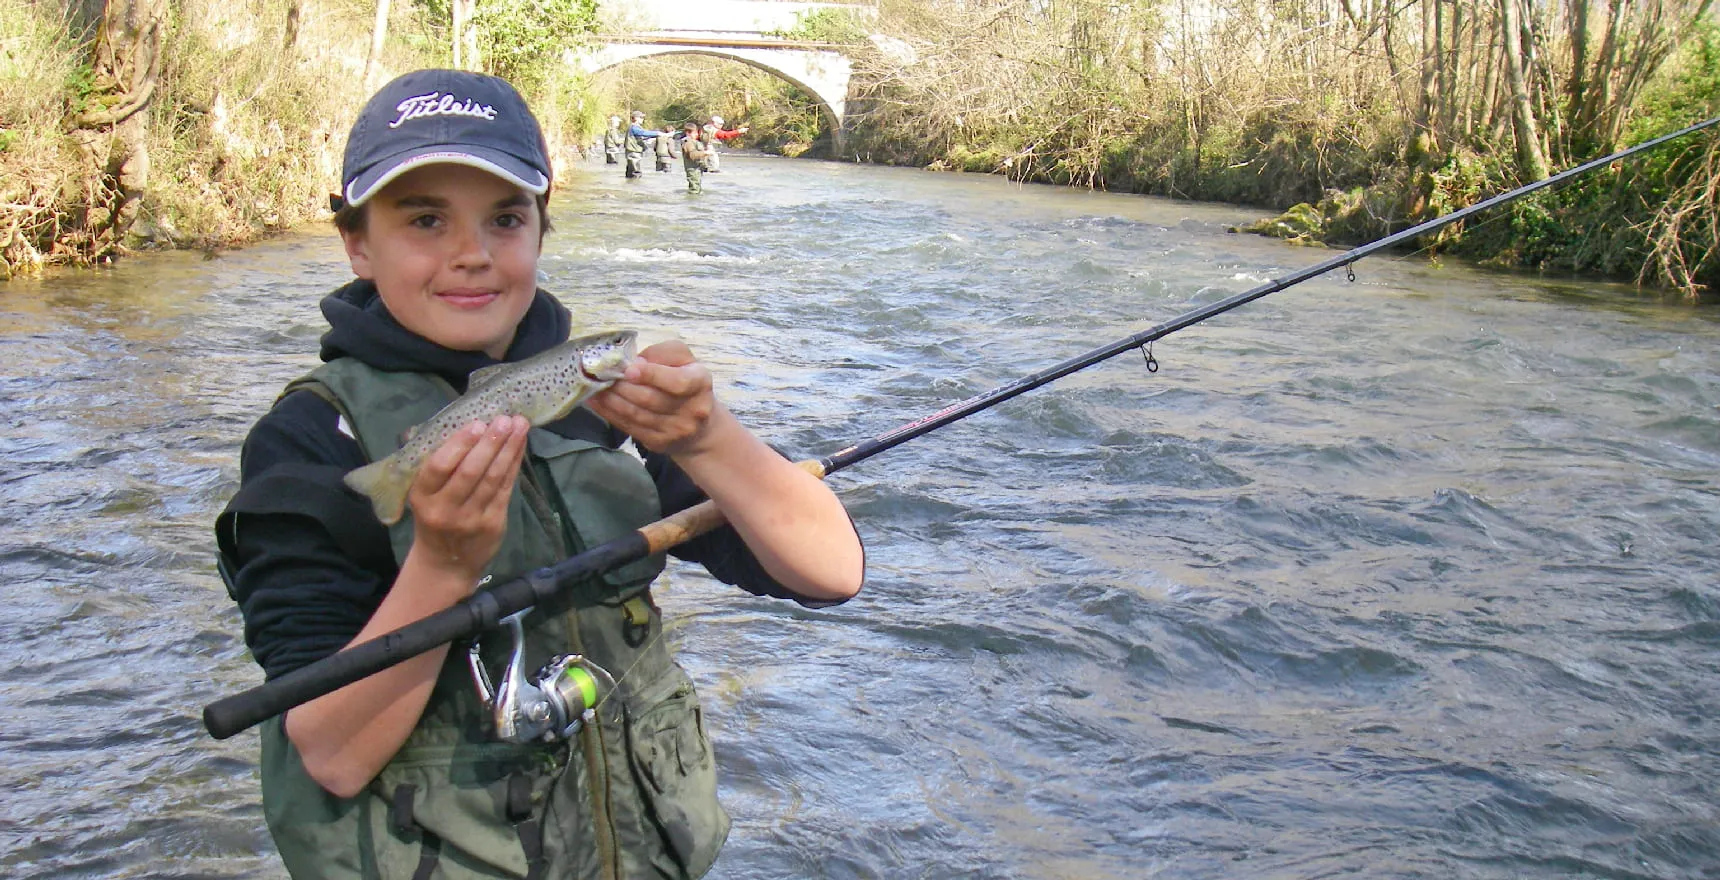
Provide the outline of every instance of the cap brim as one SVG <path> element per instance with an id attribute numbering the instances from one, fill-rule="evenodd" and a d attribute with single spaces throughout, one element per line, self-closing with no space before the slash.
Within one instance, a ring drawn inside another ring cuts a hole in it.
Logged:
<path id="1" fill-rule="evenodd" d="M 547 191 L 550 181 L 544 173 L 516 157 L 502 151 L 471 145 L 440 145 L 410 150 L 390 157 L 361 172 L 345 186 L 345 200 L 348 205 L 357 206 L 362 204 L 393 180 L 415 168 L 432 164 L 458 164 L 486 171 L 531 193 L 540 195 Z"/>

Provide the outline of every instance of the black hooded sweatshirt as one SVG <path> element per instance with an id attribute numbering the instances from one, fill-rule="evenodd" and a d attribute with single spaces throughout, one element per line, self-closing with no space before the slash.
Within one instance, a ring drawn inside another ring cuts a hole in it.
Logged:
<path id="1" fill-rule="evenodd" d="M 337 652 L 352 641 L 372 616 L 398 573 L 386 528 L 374 517 L 367 499 L 345 487 L 342 476 L 367 462 L 357 442 L 337 427 L 339 415 L 329 403 L 310 391 L 297 391 L 283 398 L 251 428 L 241 451 L 241 487 L 215 524 L 224 574 L 244 617 L 246 642 L 270 679 Z M 387 312 L 372 282 L 357 280 L 326 296 L 320 308 L 332 327 L 321 339 L 321 359 L 352 356 L 380 370 L 435 373 L 463 393 L 471 371 L 498 363 L 486 354 L 446 349 L 404 328 Z M 824 604 L 795 595 L 771 578 L 732 528 L 726 526 L 674 548 L 674 556 L 704 565 L 716 578 L 758 594 L 793 599 L 809 605 Z M 518 362 L 568 339 L 571 315 L 553 296 L 539 290 L 503 360 Z M 667 456 L 643 452 L 665 516 L 704 500 L 703 494 Z M 617 448 L 628 438 L 583 407 L 544 429 Z"/>

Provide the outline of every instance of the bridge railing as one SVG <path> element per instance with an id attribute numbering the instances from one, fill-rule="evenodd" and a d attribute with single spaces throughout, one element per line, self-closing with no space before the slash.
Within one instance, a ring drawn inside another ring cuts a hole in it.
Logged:
<path id="1" fill-rule="evenodd" d="M 824 10 L 840 10 L 864 16 L 875 14 L 875 7 L 865 3 L 839 3 L 810 0 L 617 0 L 599 7 L 603 25 L 600 38 L 611 41 L 628 38 L 643 38 L 649 34 L 743 38 L 767 38 L 773 33 L 792 31 L 806 14 Z"/>

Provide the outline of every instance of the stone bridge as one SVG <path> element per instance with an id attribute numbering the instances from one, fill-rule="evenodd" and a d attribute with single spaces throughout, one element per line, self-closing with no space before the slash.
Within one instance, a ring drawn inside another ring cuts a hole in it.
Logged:
<path id="1" fill-rule="evenodd" d="M 788 0 L 616 0 L 599 8 L 605 24 L 595 48 L 569 56 L 570 65 L 587 75 L 636 59 L 660 55 L 697 54 L 734 60 L 771 73 L 808 93 L 820 102 L 833 138 L 834 154 L 841 155 L 851 64 L 848 58 L 830 44 L 799 42 L 776 37 L 772 34 L 793 29 L 804 15 L 823 9 L 847 10 L 868 17 L 874 12 L 870 5 Z"/>

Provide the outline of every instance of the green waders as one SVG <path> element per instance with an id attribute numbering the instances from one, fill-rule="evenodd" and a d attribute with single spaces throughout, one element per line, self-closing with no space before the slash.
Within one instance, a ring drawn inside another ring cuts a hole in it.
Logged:
<path id="1" fill-rule="evenodd" d="M 690 136 L 684 142 L 682 146 L 682 155 L 689 193 L 701 193 L 705 158 L 708 154 L 704 143 Z"/>
<path id="2" fill-rule="evenodd" d="M 451 648 L 417 728 L 364 792 L 347 800 L 331 796 L 307 775 L 279 717 L 263 725 L 262 777 L 265 815 L 284 862 L 295 878 L 565 878 L 615 880 L 698 878 L 712 865 L 729 828 L 729 819 L 716 800 L 715 764 L 691 681 L 669 655 L 648 586 L 664 566 L 659 555 L 576 585 L 559 597 L 555 608 L 535 608 L 525 619 L 527 669 L 534 669 L 559 654 L 580 653 L 612 673 L 618 686 L 572 741 L 553 744 L 496 742 L 491 719 L 476 695 L 463 644 Z M 635 457 L 622 451 L 536 429 L 530 433 L 528 458 L 510 502 L 506 537 L 489 573 L 498 583 L 623 534 L 660 517 L 655 486 Z M 324 365 L 287 388 L 313 390 L 341 410 L 371 461 L 395 450 L 406 429 L 426 420 L 456 395 L 444 381 L 425 374 L 381 372 L 348 357 Z M 512 642 L 500 629 L 480 642 L 492 676 L 502 669 Z M 413 535 L 411 514 L 390 530 L 395 559 L 403 561 Z"/>

